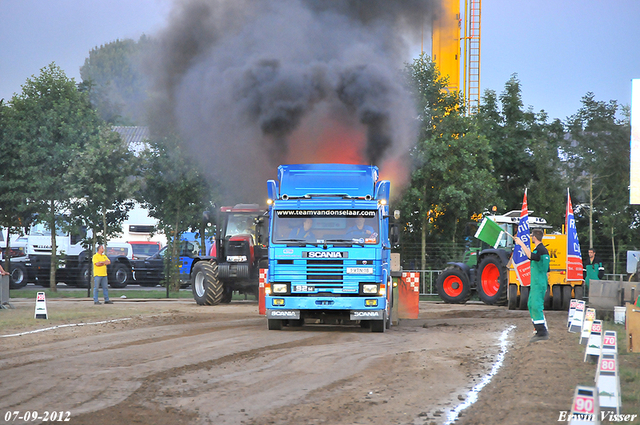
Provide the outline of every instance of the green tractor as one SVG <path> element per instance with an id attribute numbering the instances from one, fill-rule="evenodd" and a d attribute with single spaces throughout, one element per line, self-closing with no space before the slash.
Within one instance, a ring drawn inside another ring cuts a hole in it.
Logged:
<path id="1" fill-rule="evenodd" d="M 490 305 L 506 305 L 507 301 L 508 273 L 507 265 L 510 259 L 514 245 L 512 238 L 505 234 L 499 242 L 498 247 L 494 248 L 473 237 L 478 224 L 474 222 L 467 224 L 465 231 L 470 243 L 461 262 L 449 262 L 446 267 L 439 275 L 436 281 L 436 290 L 441 299 L 447 303 L 466 304 L 475 290 L 481 302 Z M 490 215 L 489 218 L 500 225 L 505 232 L 513 235 L 520 218 L 520 210 L 515 210 L 503 215 Z M 543 218 L 529 216 L 529 228 L 550 228 Z"/>

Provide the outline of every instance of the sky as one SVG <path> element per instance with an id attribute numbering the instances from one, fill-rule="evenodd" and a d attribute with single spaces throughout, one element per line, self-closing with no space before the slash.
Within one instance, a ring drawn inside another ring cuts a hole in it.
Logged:
<path id="1" fill-rule="evenodd" d="M 516 73 L 521 83 L 524 106 L 537 112 L 544 109 L 550 117 L 564 120 L 580 108 L 582 97 L 588 92 L 593 92 L 597 101 L 617 100 L 620 105 L 631 105 L 631 79 L 640 77 L 640 50 L 637 46 L 640 39 L 640 0 L 562 0 L 486 0 L 482 3 L 481 68 L 481 92 L 489 88 L 500 94 L 511 75 Z M 152 35 L 165 26 L 170 15 L 172 0 L 0 0 L 0 98 L 10 99 L 31 76 L 39 74 L 40 69 L 54 61 L 70 77 L 80 81 L 79 70 L 91 49 L 115 40 L 129 38 L 136 40 L 143 34 Z"/>

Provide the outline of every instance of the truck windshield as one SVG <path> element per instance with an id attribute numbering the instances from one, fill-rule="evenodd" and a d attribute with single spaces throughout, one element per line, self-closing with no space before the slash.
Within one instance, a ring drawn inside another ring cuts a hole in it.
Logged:
<path id="1" fill-rule="evenodd" d="M 289 245 L 301 244 L 299 245 L 324 243 L 341 244 L 376 244 L 379 240 L 379 227 L 376 210 L 310 210 L 305 211 L 297 210 L 275 210 L 272 231 L 272 243 L 285 243 Z"/>
<path id="2" fill-rule="evenodd" d="M 30 235 L 33 236 L 51 236 L 51 232 L 47 223 L 38 223 L 33 226 L 30 230 Z M 66 236 L 66 231 L 65 233 L 62 229 L 58 228 L 56 234 L 58 236 Z"/>
<path id="3" fill-rule="evenodd" d="M 242 234 L 255 235 L 255 226 L 254 222 L 255 216 L 253 215 L 237 213 L 229 214 L 225 237 L 229 237 Z"/>

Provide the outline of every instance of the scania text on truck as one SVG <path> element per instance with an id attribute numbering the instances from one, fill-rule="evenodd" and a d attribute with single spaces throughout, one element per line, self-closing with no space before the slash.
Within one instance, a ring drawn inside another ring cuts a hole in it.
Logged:
<path id="1" fill-rule="evenodd" d="M 278 180 L 268 180 L 269 212 L 269 264 L 265 288 L 265 304 L 269 330 L 280 330 L 284 325 L 302 326 L 307 319 L 322 323 L 359 323 L 375 332 L 384 332 L 391 324 L 392 292 L 390 262 L 391 247 L 398 241 L 398 226 L 389 224 L 389 207 L 390 181 L 379 181 L 378 168 L 374 166 L 343 164 L 303 164 L 299 165 L 281 165 L 278 169 Z"/>

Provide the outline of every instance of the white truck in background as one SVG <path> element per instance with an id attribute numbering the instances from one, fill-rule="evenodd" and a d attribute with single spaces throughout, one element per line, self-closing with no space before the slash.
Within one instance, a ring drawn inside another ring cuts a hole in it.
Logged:
<path id="1" fill-rule="evenodd" d="M 163 234 L 157 233 L 157 220 L 148 216 L 148 211 L 136 203 L 134 207 L 129 213 L 128 219 L 123 222 L 121 235 L 107 242 L 107 253 L 111 253 L 110 258 L 112 263 L 109 268 L 109 285 L 116 288 L 123 288 L 132 281 L 133 272 L 130 260 L 134 259 L 136 248 L 148 253 L 150 248 L 155 252 L 161 248 L 166 242 L 166 238 Z M 57 255 L 60 260 L 56 275 L 56 280 L 71 286 L 88 287 L 91 263 L 91 251 L 85 248 L 83 241 L 91 236 L 91 231 L 81 227 L 75 232 L 66 232 L 59 230 L 56 235 Z M 43 286 L 49 286 L 50 280 L 50 268 L 52 244 L 50 231 L 45 223 L 39 223 L 32 226 L 27 236 L 26 247 L 28 276 L 34 278 L 36 283 Z"/>

